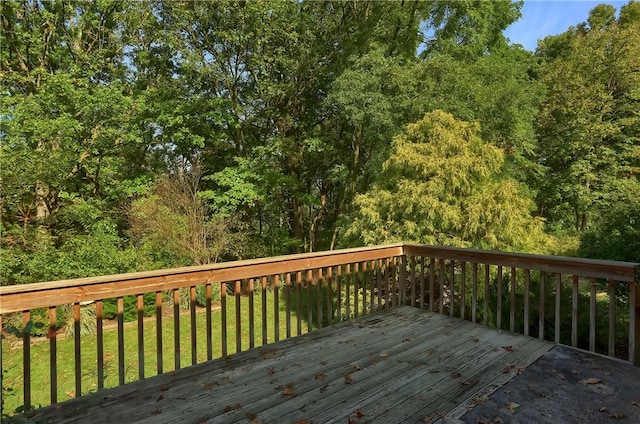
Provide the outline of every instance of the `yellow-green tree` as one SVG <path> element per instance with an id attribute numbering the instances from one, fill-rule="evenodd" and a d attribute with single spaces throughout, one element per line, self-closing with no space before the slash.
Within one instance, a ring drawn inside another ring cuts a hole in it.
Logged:
<path id="1" fill-rule="evenodd" d="M 393 139 L 390 155 L 372 189 L 356 198 L 357 214 L 349 230 L 351 236 L 359 237 L 366 245 L 398 241 L 409 241 L 432 244 L 534 252 L 546 251 L 550 243 L 542 230 L 542 219 L 530 215 L 534 205 L 525 188 L 515 180 L 503 175 L 504 154 L 500 149 L 481 139 L 478 124 L 456 120 L 452 115 L 439 110 L 426 114 L 422 120 L 407 126 L 404 132 Z"/>

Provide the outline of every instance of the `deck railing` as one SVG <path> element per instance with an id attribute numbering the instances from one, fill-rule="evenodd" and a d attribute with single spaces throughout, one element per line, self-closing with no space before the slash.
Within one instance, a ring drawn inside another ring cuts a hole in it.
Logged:
<path id="1" fill-rule="evenodd" d="M 399 305 L 409 305 L 609 355 L 640 364 L 640 290 L 638 286 L 639 264 L 403 244 L 304 254 L 211 265 L 14 286 L 0 287 L 0 319 L 5 337 L 0 362 L 2 369 L 2 402 L 5 415 L 43 405 L 183 367 L 186 360 L 191 365 L 305 333 L 321 327 Z M 95 325 L 88 335 L 83 335 L 84 315 L 88 315 Z M 61 333 L 63 311 L 69 311 L 67 339 Z M 46 337 L 37 340 L 32 334 L 37 326 L 44 326 Z M 127 313 L 133 309 L 133 321 L 125 324 Z M 8 340 L 14 340 L 14 348 L 9 348 Z"/>

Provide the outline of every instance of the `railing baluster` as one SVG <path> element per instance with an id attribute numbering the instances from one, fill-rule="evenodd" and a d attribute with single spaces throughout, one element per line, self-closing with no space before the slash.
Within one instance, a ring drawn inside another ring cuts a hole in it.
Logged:
<path id="1" fill-rule="evenodd" d="M 460 302 L 460 318 L 465 319 L 466 311 L 466 262 L 461 262 L 461 292 L 460 297 L 461 295 Z"/>
<path id="2" fill-rule="evenodd" d="M 207 283 L 205 288 L 206 308 L 205 314 L 206 336 L 207 358 L 208 361 L 212 360 L 213 356 L 212 324 L 212 283 Z M 253 306 L 251 304 L 250 308 Z"/>
<path id="3" fill-rule="evenodd" d="M 351 301 L 350 300 L 350 291 L 351 269 L 351 264 L 347 263 L 345 269 L 345 281 L 346 303 L 346 321 L 350 320 L 351 313 L 350 306 Z"/>
<path id="4" fill-rule="evenodd" d="M 399 280 L 399 299 L 398 304 L 402 306 L 406 305 L 406 286 L 407 280 L 406 276 L 407 264 L 407 259 L 406 255 L 402 255 L 399 260 L 400 261 Z"/>
<path id="5" fill-rule="evenodd" d="M 163 296 L 162 292 L 158 291 L 156 293 L 155 311 L 156 327 L 156 352 L 157 370 L 157 374 L 159 375 L 163 374 L 163 343 L 162 320 L 162 306 Z"/>
<path id="6" fill-rule="evenodd" d="M 516 267 L 511 267 L 510 302 L 510 331 L 515 333 L 515 318 L 516 288 Z"/>
<path id="7" fill-rule="evenodd" d="M 555 292 L 556 290 L 555 297 L 556 301 L 555 302 L 555 320 L 554 339 L 556 344 L 559 344 L 561 340 L 560 334 L 561 308 L 561 279 L 562 277 L 560 273 L 557 272 L 555 282 Z"/>
<path id="8" fill-rule="evenodd" d="M 384 309 L 387 310 L 392 306 L 392 296 L 393 284 L 391 274 L 391 259 L 386 257 L 385 262 L 385 276 L 384 280 L 385 292 L 385 305 Z"/>
<path id="9" fill-rule="evenodd" d="M 312 312 L 312 292 L 313 280 L 312 269 L 307 270 L 306 287 L 306 292 L 307 324 L 307 333 L 312 331 L 313 316 Z"/>
<path id="10" fill-rule="evenodd" d="M 451 259 L 450 264 L 450 281 L 449 288 L 450 292 L 449 299 L 450 302 L 449 307 L 449 313 L 450 317 L 454 317 L 455 305 L 455 261 Z"/>
<path id="11" fill-rule="evenodd" d="M 590 282 L 590 299 L 589 322 L 589 349 L 591 352 L 595 352 L 596 334 L 596 279 L 591 277 Z"/>
<path id="12" fill-rule="evenodd" d="M 221 353 L 222 357 L 226 357 L 228 353 L 227 338 L 227 285 L 225 281 L 220 284 L 221 318 Z M 263 344 L 265 344 L 264 339 L 266 336 L 266 331 L 264 328 L 264 314 L 263 316 Z M 264 287 L 263 289 L 263 303 L 266 299 L 266 295 Z"/>
<path id="13" fill-rule="evenodd" d="M 411 298 L 410 302 L 410 306 L 415 307 L 416 293 L 416 258 L 415 256 L 411 256 L 410 265 L 410 281 L 411 287 L 410 294 Z"/>
<path id="14" fill-rule="evenodd" d="M 191 364 L 196 366 L 197 362 L 197 331 L 196 308 L 197 301 L 196 292 L 196 286 L 189 287 L 190 309 L 190 316 L 191 346 Z"/>
<path id="15" fill-rule="evenodd" d="M 488 317 L 489 313 L 488 309 L 489 295 L 489 287 L 490 265 L 488 264 L 484 264 L 484 294 L 483 317 L 483 325 L 488 326 Z"/>
<path id="16" fill-rule="evenodd" d="M 296 295 L 297 293 L 296 300 L 297 302 L 296 307 L 297 329 L 297 335 L 302 335 L 302 304 L 301 300 L 302 296 L 302 272 L 299 270 L 296 274 Z"/>
<path id="17" fill-rule="evenodd" d="M 77 397 L 81 396 L 82 392 L 81 384 L 82 382 L 82 373 L 81 350 L 81 340 L 80 317 L 81 312 L 80 309 L 81 307 L 79 303 L 75 303 L 73 308 L 74 326 L 74 347 L 75 369 L 75 392 Z"/>
<path id="18" fill-rule="evenodd" d="M 614 357 L 615 355 L 615 325 L 616 303 L 616 280 L 609 280 L 608 283 L 609 305 L 609 323 L 608 346 L 608 355 Z"/>
<path id="19" fill-rule="evenodd" d="M 376 278 L 377 290 L 377 307 L 379 311 L 382 310 L 382 299 L 383 291 L 382 287 L 383 271 L 383 259 L 379 259 L 377 262 Z"/>
<path id="20" fill-rule="evenodd" d="M 236 280 L 234 286 L 235 312 L 235 328 L 236 348 L 236 352 L 242 352 L 242 341 L 241 318 L 241 281 Z"/>
<path id="21" fill-rule="evenodd" d="M 360 272 L 360 263 L 356 262 L 354 265 L 354 270 L 352 278 L 353 289 L 354 299 L 354 319 L 357 319 L 359 314 L 359 294 Z"/>
<path id="22" fill-rule="evenodd" d="M 250 278 L 248 281 L 249 299 L 248 298 L 249 306 L 248 304 L 249 322 L 249 344 L 251 350 L 255 347 L 255 315 L 254 294 L 255 288 L 254 283 L 254 279 Z M 289 284 L 290 282 L 290 274 L 287 274 L 289 278 Z"/>
<path id="23" fill-rule="evenodd" d="M 327 318 L 329 326 L 333 325 L 333 309 L 332 311 L 333 298 L 332 287 L 335 273 L 334 272 L 334 267 L 329 267 L 327 270 Z"/>
<path id="24" fill-rule="evenodd" d="M 323 282 L 323 269 L 319 267 L 318 272 L 317 295 L 317 310 L 318 328 L 323 328 L 323 307 L 322 303 L 323 297 L 322 298 Z"/>
<path id="25" fill-rule="evenodd" d="M 274 310 L 273 314 L 274 320 L 274 341 L 278 343 L 280 336 L 280 332 L 279 309 L 279 286 L 280 276 L 281 275 L 277 274 L 273 276 L 273 294 Z"/>
<path id="26" fill-rule="evenodd" d="M 286 339 L 291 338 L 292 333 L 291 330 L 292 327 L 291 322 L 291 273 L 286 273 L 285 278 L 285 292 L 286 314 Z"/>
<path id="27" fill-rule="evenodd" d="M 638 302 L 640 294 L 636 283 L 629 283 L 629 359 L 635 366 L 640 366 L 640 355 L 638 355 L 640 330 L 639 326 L 640 324 L 640 306 Z"/>
<path id="28" fill-rule="evenodd" d="M 474 262 L 472 265 L 472 322 L 475 323 L 477 322 L 477 294 L 478 272 L 478 263 Z"/>
<path id="29" fill-rule="evenodd" d="M 496 280 L 497 288 L 497 303 L 496 310 L 497 308 L 496 325 L 496 329 L 502 329 L 502 293 L 503 279 L 502 266 L 498 266 L 497 271 L 497 282 Z"/>
<path id="30" fill-rule="evenodd" d="M 262 332 L 262 344 L 263 346 L 268 343 L 267 314 L 267 277 L 263 276 L 261 279 L 261 304 L 262 308 L 261 312 Z"/>
<path id="31" fill-rule="evenodd" d="M 572 294 L 572 315 L 571 338 L 571 347 L 577 347 L 578 339 L 578 300 L 579 278 L 577 275 L 573 275 Z"/>
<path id="32" fill-rule="evenodd" d="M 374 313 L 375 309 L 376 295 L 375 297 L 376 283 L 376 271 L 377 261 L 372 259 L 369 265 L 369 271 L 370 293 L 370 310 L 369 308 L 370 313 Z"/>
<path id="33" fill-rule="evenodd" d="M 180 293 L 179 289 L 173 289 L 173 308 L 174 330 L 174 369 L 176 370 L 180 369 L 181 365 L 181 351 L 180 347 L 181 343 L 180 336 Z"/>
<path id="34" fill-rule="evenodd" d="M 420 256 L 420 298 L 419 296 L 420 302 L 420 307 L 421 309 L 425 309 L 425 295 L 424 297 L 425 289 L 425 258 L 424 256 Z"/>
<path id="35" fill-rule="evenodd" d="M 124 340 L 124 301 L 123 297 L 117 297 L 117 320 L 118 342 L 118 371 L 119 385 L 123 385 L 125 381 L 125 363 Z"/>
<path id="36" fill-rule="evenodd" d="M 429 311 L 432 312 L 434 311 L 434 299 L 435 279 L 435 275 L 436 259 L 433 257 L 430 258 L 429 275 Z"/>
<path id="37" fill-rule="evenodd" d="M 440 267 L 439 282 L 440 286 L 439 301 L 439 313 L 443 315 L 444 301 L 444 283 L 445 265 L 445 261 L 441 259 L 440 262 Z"/>
<path id="38" fill-rule="evenodd" d="M 524 304 L 523 331 L 525 336 L 529 336 L 530 328 L 530 322 L 529 324 L 530 316 L 530 272 L 529 268 L 524 270 L 525 276 L 524 299 Z"/>
<path id="39" fill-rule="evenodd" d="M 144 299 L 142 294 L 137 295 L 137 328 L 138 358 L 138 376 L 140 380 L 145 379 L 144 358 Z"/>
<path id="40" fill-rule="evenodd" d="M 31 319 L 31 315 L 30 311 L 24 311 L 22 316 L 23 334 L 23 380 L 24 410 L 28 412 L 31 408 L 31 375 L 30 334 L 29 324 Z"/>
<path id="41" fill-rule="evenodd" d="M 99 390 L 104 388 L 104 346 L 103 323 L 103 301 L 99 299 L 96 303 L 96 322 L 97 362 L 97 386 Z"/>
<path id="42" fill-rule="evenodd" d="M 52 305 L 49 309 L 49 327 L 48 331 L 50 360 L 50 400 L 52 404 L 57 403 L 57 354 L 56 313 L 56 307 Z M 2 328 L 0 322 L 0 329 Z M 0 350 L 2 347 L 0 343 Z"/>
<path id="43" fill-rule="evenodd" d="M 358 296 L 356 296 L 356 301 L 358 308 L 358 315 L 362 316 L 366 315 L 367 284 L 366 275 L 366 262 L 358 262 L 359 270 L 357 276 L 357 280 Z M 360 300 L 360 291 L 362 295 Z"/>
<path id="44" fill-rule="evenodd" d="M 540 274 L 539 298 L 539 336 L 538 334 L 539 339 L 544 339 L 544 335 L 545 307 L 544 296 L 545 298 L 545 273 L 541 271 Z"/>

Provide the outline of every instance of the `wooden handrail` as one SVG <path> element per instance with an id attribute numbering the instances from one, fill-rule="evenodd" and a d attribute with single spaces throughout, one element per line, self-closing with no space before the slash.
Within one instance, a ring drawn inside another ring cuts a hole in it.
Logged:
<path id="1" fill-rule="evenodd" d="M 195 284 L 229 282 L 268 275 L 328 267 L 353 262 L 380 259 L 403 255 L 403 243 L 393 245 L 337 250 L 222 263 L 209 265 L 177 268 L 57 281 L 0 287 L 0 315 L 9 313 L 59 305 L 91 301 L 122 296 L 161 291 L 191 286 Z"/>
<path id="2" fill-rule="evenodd" d="M 536 270 L 553 273 L 579 275 L 623 282 L 632 282 L 640 280 L 640 263 L 555 256 L 549 256 L 508 252 L 479 250 L 475 249 L 421 245 L 417 244 L 405 243 L 403 247 L 403 253 L 409 255 L 422 256 L 476 263 Z"/>

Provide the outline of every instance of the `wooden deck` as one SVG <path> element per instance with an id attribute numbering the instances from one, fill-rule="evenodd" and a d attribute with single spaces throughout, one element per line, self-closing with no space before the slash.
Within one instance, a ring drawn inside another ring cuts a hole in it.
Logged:
<path id="1" fill-rule="evenodd" d="M 38 410 L 31 418 L 34 422 L 147 423 L 222 423 L 241 422 L 264 423 L 369 423 L 434 422 L 452 411 L 459 410 L 479 393 L 499 387 L 553 347 L 552 343 L 489 328 L 409 307 L 400 307 L 259 348 L 82 397 Z"/>

